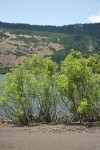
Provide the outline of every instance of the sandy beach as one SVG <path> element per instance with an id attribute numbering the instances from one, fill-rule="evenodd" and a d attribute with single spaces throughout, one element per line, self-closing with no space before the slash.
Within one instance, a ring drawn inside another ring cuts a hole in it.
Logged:
<path id="1" fill-rule="evenodd" d="M 17 127 L 12 124 L 0 124 L 0 150 L 100 150 L 100 127 L 94 127 L 88 128 L 84 126 L 76 125 L 63 125 L 65 124 L 54 125 L 48 124 L 50 125 L 42 124 L 35 125 L 28 127 L 29 126 L 21 127 Z"/>

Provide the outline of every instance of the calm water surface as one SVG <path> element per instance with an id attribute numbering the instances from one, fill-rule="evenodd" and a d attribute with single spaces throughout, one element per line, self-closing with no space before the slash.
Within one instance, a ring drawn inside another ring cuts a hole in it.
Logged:
<path id="1" fill-rule="evenodd" d="M 5 79 L 5 75 L 1 74 L 0 75 L 0 83 L 4 81 Z"/>

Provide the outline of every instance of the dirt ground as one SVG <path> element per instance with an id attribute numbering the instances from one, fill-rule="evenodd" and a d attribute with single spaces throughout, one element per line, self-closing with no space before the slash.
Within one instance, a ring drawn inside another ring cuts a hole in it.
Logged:
<path id="1" fill-rule="evenodd" d="M 76 125 L 63 125 L 65 124 L 54 125 L 48 124 L 50 125 L 42 124 L 35 125 L 28 127 L 29 126 L 21 127 L 17 127 L 11 124 L 5 124 L 0 124 L 0 150 L 100 150 L 100 127 L 92 127 L 88 128 L 84 126 Z"/>

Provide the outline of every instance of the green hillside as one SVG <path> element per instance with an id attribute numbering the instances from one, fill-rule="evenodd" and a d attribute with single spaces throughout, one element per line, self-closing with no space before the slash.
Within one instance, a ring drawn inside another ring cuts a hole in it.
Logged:
<path id="1" fill-rule="evenodd" d="M 20 64 L 20 57 L 25 56 L 29 56 L 29 57 L 35 53 L 39 53 L 42 52 L 46 54 L 44 55 L 51 56 L 54 61 L 59 62 L 65 58 L 69 53 L 71 49 L 77 50 L 82 52 L 85 57 L 94 53 L 96 53 L 100 54 L 100 23 L 90 24 L 79 24 L 64 26 L 46 26 L 38 25 L 20 24 L 16 24 L 6 23 L 0 22 L 0 68 L 7 68 L 15 66 L 19 64 Z"/>

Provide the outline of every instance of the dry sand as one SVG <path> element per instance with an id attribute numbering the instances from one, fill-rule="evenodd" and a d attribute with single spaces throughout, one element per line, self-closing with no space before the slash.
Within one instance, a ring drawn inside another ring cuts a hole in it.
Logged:
<path id="1" fill-rule="evenodd" d="M 86 128 L 87 127 L 77 125 L 73 126 L 58 124 L 60 125 L 49 125 L 41 124 L 34 126 L 36 125 L 29 127 L 17 127 L 13 125 L 9 124 L 9 125 L 4 124 L 0 124 L 0 150 L 100 150 L 100 127 L 96 127 Z"/>

